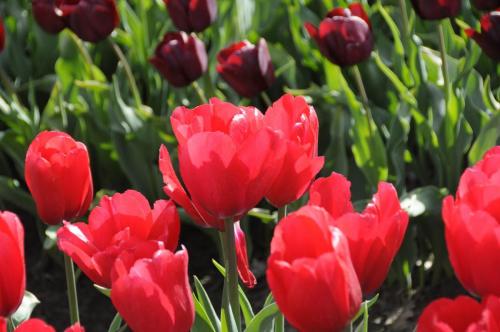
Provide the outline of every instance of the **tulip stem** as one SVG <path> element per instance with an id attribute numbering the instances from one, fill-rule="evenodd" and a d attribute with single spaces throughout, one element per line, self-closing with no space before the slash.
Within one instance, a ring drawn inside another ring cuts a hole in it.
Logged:
<path id="1" fill-rule="evenodd" d="M 67 288 L 68 299 L 70 312 L 70 320 L 72 325 L 80 321 L 79 314 L 77 294 L 76 285 L 75 274 L 73 262 L 70 257 L 64 254 L 64 259 L 66 276 Z"/>
<path id="2" fill-rule="evenodd" d="M 275 320 L 275 326 L 276 324 L 275 332 L 284 332 L 285 330 L 285 320 L 283 315 L 280 311 L 278 313 Z M 277 216 L 277 220 L 276 222 L 278 223 L 284 218 L 287 216 L 287 206 L 285 203 L 285 205 L 279 208 L 278 207 Z"/>
<path id="3" fill-rule="evenodd" d="M 227 290 L 227 301 L 231 307 L 236 324 L 239 332 L 241 324 L 239 298 L 238 283 L 238 276 L 236 252 L 235 236 L 234 231 L 234 224 L 233 219 L 229 218 L 225 220 L 225 230 L 222 238 L 224 253 L 226 275 L 225 280 L 225 286 Z M 231 330 L 230 326 L 230 321 L 228 318 L 228 330 Z"/>
<path id="4" fill-rule="evenodd" d="M 438 25 L 439 44 L 440 52 L 442 63 L 442 72 L 444 81 L 444 85 L 446 102 L 448 102 L 450 95 L 450 83 L 448 69 L 446 54 L 446 49 L 444 36 L 444 32 L 442 23 L 441 21 Z"/>
<path id="5" fill-rule="evenodd" d="M 286 218 L 287 212 L 287 205 L 285 205 L 279 208 L 278 207 L 277 216 L 277 222 L 281 221 L 285 216 Z"/>
<path id="6" fill-rule="evenodd" d="M 268 107 L 272 106 L 272 102 L 270 98 L 266 92 L 264 91 L 262 91 L 261 94 L 261 96 L 265 103 Z"/>
<path id="7" fill-rule="evenodd" d="M 121 49 L 112 39 L 108 38 L 109 41 L 113 49 L 124 69 L 126 74 L 135 103 L 137 108 L 142 108 L 142 103 L 139 91 L 135 80 L 130 66 L 124 54 Z"/>
<path id="8" fill-rule="evenodd" d="M 208 103 L 208 99 L 207 99 L 205 94 L 203 90 L 200 86 L 197 81 L 193 81 L 192 84 L 192 85 L 198 96 L 202 104 L 203 103 Z"/>
<path id="9" fill-rule="evenodd" d="M 361 96 L 361 98 L 364 108 L 366 117 L 368 122 L 368 126 L 370 135 L 371 137 L 372 131 L 372 123 L 374 123 L 369 105 L 369 101 L 364 84 L 362 78 L 361 74 L 357 65 L 354 65 L 350 68 L 352 68 L 352 73 L 355 79 L 357 85 L 358 91 Z"/>
<path id="10" fill-rule="evenodd" d="M 399 0 L 399 4 L 402 17 L 403 25 L 402 29 L 403 33 L 403 43 L 406 45 L 410 37 L 409 28 L 409 22 L 406 5 L 406 0 Z"/>

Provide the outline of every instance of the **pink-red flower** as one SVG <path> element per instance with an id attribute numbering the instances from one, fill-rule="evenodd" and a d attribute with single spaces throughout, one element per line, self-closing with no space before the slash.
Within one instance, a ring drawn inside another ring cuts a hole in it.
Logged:
<path id="1" fill-rule="evenodd" d="M 282 133 L 286 143 L 286 151 L 283 164 L 278 176 L 271 187 L 270 191 L 266 194 L 266 198 L 276 207 L 281 207 L 294 201 L 301 197 L 308 188 L 313 179 L 323 166 L 325 158 L 317 156 L 318 150 L 318 143 L 319 125 L 317 116 L 313 107 L 309 106 L 303 97 L 296 97 L 286 94 L 277 101 L 266 111 L 265 118 L 266 125 Z"/>
<path id="2" fill-rule="evenodd" d="M 131 329 L 136 332 L 149 332 L 153 331 L 172 332 L 188 332 L 193 324 L 195 312 L 188 276 L 188 253 L 183 249 L 175 253 L 165 250 L 161 250 L 155 253 L 153 257 L 137 260 L 129 269 L 120 267 L 116 268 L 118 275 L 113 284 L 111 291 L 111 299 L 115 307 Z M 121 262 L 119 258 L 116 263 L 120 266 Z"/>
<path id="3" fill-rule="evenodd" d="M 445 198 L 442 211 L 445 227 L 446 242 L 451 263 L 457 277 L 464 287 L 469 291 L 480 296 L 493 295 L 500 296 L 500 255 L 500 146 L 496 146 L 486 153 L 482 160 L 464 172 L 460 180 L 455 199 L 451 195 Z"/>
<path id="4" fill-rule="evenodd" d="M 188 32 L 200 32 L 206 29 L 217 17 L 217 5 L 216 0 L 164 0 L 171 18 L 177 29 Z"/>
<path id="5" fill-rule="evenodd" d="M 32 318 L 22 323 L 16 328 L 15 328 L 13 332 L 55 332 L 56 330 L 51 326 L 44 322 L 42 319 Z M 85 329 L 78 323 L 64 330 L 64 332 L 85 332 Z M 7 322 L 5 318 L 0 317 L 0 332 L 7 332 Z"/>
<path id="6" fill-rule="evenodd" d="M 308 204 L 320 206 L 329 211 L 332 216 L 333 225 L 339 228 L 345 235 L 348 240 L 352 261 L 364 294 L 371 294 L 379 288 L 386 277 L 393 260 L 402 243 L 408 224 L 408 214 L 401 208 L 395 188 L 391 184 L 383 182 L 379 184 L 378 191 L 362 213 L 356 213 L 353 209 L 350 199 L 350 182 L 340 174 L 332 173 L 331 177 L 319 179 L 313 183 L 310 189 L 310 200 Z"/>
<path id="7" fill-rule="evenodd" d="M 411 1 L 416 12 L 422 19 L 431 20 L 438 20 L 453 17 L 458 15 L 460 11 L 461 7 L 461 0 L 411 0 Z"/>
<path id="8" fill-rule="evenodd" d="M 141 194 L 130 189 L 122 194 L 118 193 L 110 197 L 104 196 L 97 207 L 92 210 L 88 223 L 79 222 L 74 224 L 67 223 L 57 231 L 57 242 L 60 250 L 72 258 L 79 267 L 95 284 L 110 288 L 113 279 L 112 268 L 116 259 L 120 254 L 126 255 L 128 260 L 134 261 L 140 258 L 149 257 L 159 249 L 175 250 L 178 244 L 180 228 L 179 216 L 173 201 L 157 200 L 151 210 L 148 200 Z"/>
<path id="9" fill-rule="evenodd" d="M 347 240 L 340 230 L 332 226 L 331 217 L 327 211 L 319 207 L 311 206 L 306 206 L 284 218 L 277 226 L 271 244 L 271 254 L 268 260 L 267 279 L 274 298 L 280 310 L 291 324 L 300 331 L 307 332 L 325 332 L 340 331 L 349 323 L 360 307 L 362 294 L 359 283 L 351 261 Z"/>
<path id="10" fill-rule="evenodd" d="M 235 225 L 235 245 L 237 260 L 237 265 L 238 271 L 240 278 L 245 285 L 249 288 L 253 288 L 257 283 L 256 279 L 254 275 L 250 269 L 249 264 L 247 252 L 246 238 L 244 233 L 241 228 L 238 221 Z"/>
<path id="11" fill-rule="evenodd" d="M 63 221 L 83 216 L 87 212 L 93 196 L 93 187 L 88 154 L 86 146 L 82 143 L 76 141 L 66 133 L 54 131 L 44 131 L 37 136 L 29 146 L 26 156 L 25 165 L 25 180 L 35 202 L 39 216 L 45 223 L 54 225 Z"/>
<path id="12" fill-rule="evenodd" d="M 8 317 L 10 314 L 14 313 L 21 303 L 24 295 L 26 282 L 24 256 L 24 229 L 18 217 L 14 214 L 10 212 L 0 212 L 0 305 L 0 316 Z"/>
<path id="13" fill-rule="evenodd" d="M 430 303 L 424 310 L 418 321 L 417 332 L 495 332 L 500 331 L 500 298 L 492 296 L 486 297 L 480 304 L 472 298 L 465 296 L 460 296 L 455 299 L 441 298 Z"/>
<path id="14" fill-rule="evenodd" d="M 485 54 L 495 61 L 500 61 L 500 4 L 498 10 L 496 10 L 486 14 L 481 18 L 481 32 L 477 32 L 476 30 L 472 29 L 467 29 L 466 31 L 467 35 L 475 41 L 481 48 Z"/>

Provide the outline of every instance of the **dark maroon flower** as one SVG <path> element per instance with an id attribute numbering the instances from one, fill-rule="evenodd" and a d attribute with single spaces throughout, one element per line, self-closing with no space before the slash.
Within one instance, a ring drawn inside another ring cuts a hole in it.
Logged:
<path id="1" fill-rule="evenodd" d="M 188 32 L 200 32 L 207 28 L 216 19 L 217 13 L 217 5 L 215 0 L 164 0 L 172 20 L 177 29 Z"/>
<path id="2" fill-rule="evenodd" d="M 427 20 L 438 20 L 442 19 L 456 16 L 459 14 L 461 7 L 461 0 L 411 0 L 411 1 L 416 12 L 422 19 Z"/>
<path id="3" fill-rule="evenodd" d="M 493 10 L 496 8 L 500 7 L 500 0 L 474 0 L 473 3 L 476 8 L 480 10 L 488 11 Z"/>
<path id="4" fill-rule="evenodd" d="M 55 34 L 63 30 L 66 26 L 65 18 L 57 14 L 55 0 L 32 0 L 32 8 L 34 17 L 39 26 L 48 33 Z"/>
<path id="5" fill-rule="evenodd" d="M 484 15 L 481 19 L 481 32 L 478 32 L 473 29 L 467 29 L 466 31 L 467 35 L 473 39 L 480 46 L 484 53 L 495 61 L 500 61 L 500 8 L 496 10 Z"/>
<path id="6" fill-rule="evenodd" d="M 261 38 L 258 43 L 254 45 L 247 41 L 243 41 L 235 43 L 220 51 L 217 56 L 218 65 L 217 70 L 224 80 L 241 96 L 250 98 L 269 88 L 275 80 L 274 69 L 265 39 Z"/>
<path id="7" fill-rule="evenodd" d="M 326 18 L 320 24 L 318 29 L 310 23 L 305 23 L 305 27 L 311 37 L 315 39 L 322 54 L 332 62 L 340 66 L 349 66 L 357 64 L 369 58 L 374 46 L 371 24 L 361 4 L 357 3 L 352 3 L 348 9 L 340 8 L 335 8 L 328 13 Z"/>
<path id="8" fill-rule="evenodd" d="M 3 50 L 5 46 L 5 31 L 2 18 L 0 18 L 0 52 L 3 51 Z"/>
<path id="9" fill-rule="evenodd" d="M 193 34 L 188 34 L 184 32 L 167 32 L 155 51 L 155 55 L 149 60 L 165 78 L 173 85 L 177 87 L 182 87 L 188 85 L 200 77 L 207 70 L 207 56 L 204 44 Z"/>

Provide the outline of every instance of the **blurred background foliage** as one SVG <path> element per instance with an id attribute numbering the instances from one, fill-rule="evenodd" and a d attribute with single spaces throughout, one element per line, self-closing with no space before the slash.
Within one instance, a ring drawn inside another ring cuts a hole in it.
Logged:
<path id="1" fill-rule="evenodd" d="M 263 98 L 242 99 L 219 77 L 215 69 L 217 52 L 232 42 L 245 39 L 255 42 L 262 36 L 267 40 L 278 79 L 267 93 L 274 101 L 285 92 L 306 96 L 315 108 L 320 119 L 319 155 L 326 155 L 326 164 L 321 174 L 326 176 L 335 171 L 346 174 L 352 183 L 353 197 L 361 208 L 375 191 L 378 181 L 390 181 L 396 185 L 404 206 L 412 217 L 406 240 L 393 268 L 392 279 L 411 289 L 451 272 L 447 261 L 440 212 L 441 199 L 448 193 L 453 193 L 464 168 L 478 160 L 487 149 L 500 142 L 500 66 L 482 54 L 481 49 L 464 34 L 463 27 L 479 28 L 480 13 L 465 0 L 460 18 L 443 21 L 448 64 L 453 90 L 446 105 L 435 22 L 423 21 L 416 16 L 409 1 L 401 0 L 362 1 L 372 21 L 376 46 L 371 58 L 359 65 L 373 115 L 373 121 L 365 117 L 352 73 L 330 63 L 323 57 L 303 27 L 306 20 L 316 25 L 333 6 L 346 6 L 348 2 L 341 0 L 219 0 L 217 21 L 198 37 L 205 42 L 209 56 L 208 72 L 198 81 L 205 94 L 240 104 L 253 104 L 263 111 L 267 107 Z M 202 102 L 193 87 L 178 89 L 169 85 L 147 60 L 166 31 L 175 30 L 162 0 L 117 0 L 122 23 L 109 39 L 96 45 L 84 43 L 68 30 L 56 35 L 50 35 L 41 30 L 32 18 L 30 0 L 3 0 L 0 4 L 0 15 L 4 18 L 7 34 L 7 47 L 0 56 L 0 196 L 2 208 L 13 207 L 35 216 L 34 205 L 26 190 L 23 178 L 24 157 L 29 143 L 39 131 L 51 128 L 65 131 L 87 144 L 90 152 L 95 188 L 101 193 L 135 188 L 152 200 L 164 196 L 157 162 L 160 143 L 175 146 L 168 118 L 173 109 L 180 105 L 194 107 Z M 261 210 L 252 210 L 251 217 L 270 223 L 272 212 L 264 202 Z M 409 21 L 406 25 L 400 9 L 401 1 L 407 6 Z"/>

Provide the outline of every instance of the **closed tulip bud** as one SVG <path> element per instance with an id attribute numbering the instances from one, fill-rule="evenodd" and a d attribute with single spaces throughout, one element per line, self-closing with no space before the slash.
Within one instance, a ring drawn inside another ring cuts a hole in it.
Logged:
<path id="1" fill-rule="evenodd" d="M 18 217 L 14 214 L 10 212 L 0 212 L 0 271 L 2 271 L 0 274 L 0 317 L 7 317 L 16 311 L 22 301 L 24 295 L 26 279 L 25 275 L 24 250 L 24 229 Z"/>
<path id="2" fill-rule="evenodd" d="M 352 261 L 364 294 L 371 294 L 379 288 L 385 279 L 393 260 L 401 245 L 408 225 L 408 214 L 401 208 L 395 188 L 391 184 L 382 182 L 378 187 L 378 191 L 362 213 L 355 213 L 352 207 L 349 190 L 350 182 L 340 174 L 333 173 L 330 177 L 320 179 L 313 183 L 310 190 L 310 198 L 309 205 L 315 205 L 323 207 L 329 211 L 333 218 L 333 225 L 339 228 L 345 235 L 348 240 Z"/>
<path id="3" fill-rule="evenodd" d="M 217 70 L 221 76 L 238 94 L 244 97 L 251 98 L 269 88 L 275 80 L 274 69 L 265 39 L 261 38 L 258 43 L 254 45 L 247 41 L 243 41 L 235 43 L 220 51 L 217 56 L 218 65 Z"/>
<path id="4" fill-rule="evenodd" d="M 150 256 L 159 249 L 175 250 L 177 247 L 180 229 L 179 215 L 173 202 L 162 200 L 157 201 L 151 210 L 149 203 L 143 195 L 136 191 L 128 190 L 122 194 L 118 193 L 110 197 L 104 196 L 97 207 L 93 209 L 90 215 L 88 224 L 81 222 L 73 224 L 67 223 L 57 231 L 57 243 L 60 250 L 72 258 L 79 267 L 94 283 L 107 288 L 111 287 L 113 277 L 112 270 L 114 262 L 118 255 L 123 254 L 133 262 L 139 258 Z"/>
<path id="5" fill-rule="evenodd" d="M 481 48 L 485 54 L 495 61 L 500 62 L 500 8 L 497 10 L 489 13 L 485 15 L 481 18 L 481 32 L 478 32 L 472 29 L 467 29 L 466 32 Z"/>
<path id="6" fill-rule="evenodd" d="M 437 20 L 454 17 L 458 15 L 461 9 L 461 0 L 411 0 L 413 7 L 418 15 L 425 20 Z"/>
<path id="7" fill-rule="evenodd" d="M 153 56 L 150 61 L 169 83 L 177 87 L 187 86 L 202 76 L 207 69 L 207 55 L 205 47 L 202 41 L 197 38 L 195 34 L 187 34 L 184 32 L 168 32 L 157 47 Z"/>
<path id="8" fill-rule="evenodd" d="M 348 9 L 340 8 L 336 8 L 330 11 L 317 28 L 310 23 L 306 23 L 305 27 L 309 34 L 316 42 L 322 54 L 333 63 L 343 67 L 357 64 L 369 58 L 374 46 L 373 33 L 372 35 L 371 24 L 361 4 L 357 3 L 352 3 Z"/>
<path id="9" fill-rule="evenodd" d="M 39 216 L 46 224 L 55 225 L 63 221 L 83 216 L 88 209 L 93 197 L 93 187 L 88 154 L 86 146 L 82 143 L 76 141 L 66 133 L 54 131 L 44 131 L 37 136 L 30 145 L 26 154 L 25 167 L 25 180 L 35 202 Z"/>
<path id="10" fill-rule="evenodd" d="M 283 134 L 286 144 L 286 151 L 283 165 L 278 175 L 266 197 L 274 206 L 281 207 L 294 201 L 301 197 L 308 188 L 312 180 L 321 169 L 324 163 L 324 157 L 317 157 L 318 149 L 318 143 L 319 125 L 317 116 L 313 107 L 309 106 L 303 97 L 294 97 L 291 95 L 284 95 L 269 108 L 265 115 L 265 122 L 269 127 L 281 132 Z"/>
<path id="11" fill-rule="evenodd" d="M 460 296 L 455 299 L 441 298 L 430 303 L 424 310 L 418 321 L 416 332 L 443 332 L 447 331 L 460 332 L 490 332 L 499 331 L 500 325 L 500 298 L 493 296 L 489 296 L 483 299 L 481 303 L 470 297 L 466 296 Z"/>
<path id="12" fill-rule="evenodd" d="M 40 319 L 33 318 L 25 321 L 15 328 L 12 332 L 57 332 L 54 328 L 46 323 Z M 64 330 L 64 332 L 85 332 L 85 329 L 78 323 Z M 0 317 L 0 332 L 7 332 L 7 323 L 4 318 Z"/>
<path id="13" fill-rule="evenodd" d="M 171 18 L 177 29 L 188 32 L 200 32 L 206 29 L 217 17 L 217 5 L 216 0 L 164 0 Z"/>
<path id="14" fill-rule="evenodd" d="M 482 160 L 464 172 L 460 180 L 455 199 L 451 196 L 446 197 L 443 203 L 442 213 L 445 226 L 446 241 L 451 264 L 459 281 L 470 292 L 479 296 L 493 295 L 500 296 L 500 268 L 500 212 L 500 167 L 500 146 L 496 146 L 486 153 Z"/>
<path id="15" fill-rule="evenodd" d="M 58 33 L 66 27 L 66 19 L 57 13 L 56 0 L 32 0 L 32 9 L 34 17 L 39 26 L 44 30 L 49 33 L 54 34 Z"/>
<path id="16" fill-rule="evenodd" d="M 473 3 L 476 8 L 480 10 L 488 11 L 493 10 L 500 7 L 500 0 L 474 0 Z"/>
<path id="17" fill-rule="evenodd" d="M 111 299 L 114 306 L 130 328 L 136 332 L 149 332 L 153 331 L 172 332 L 188 332 L 193 324 L 195 314 L 193 301 L 188 276 L 188 252 L 183 249 L 175 253 L 165 250 L 161 250 L 155 253 L 154 257 L 141 259 L 135 262 L 129 270 L 121 270 L 117 278 L 113 283 L 111 291 Z M 120 259 L 115 263 L 120 265 Z"/>
<path id="18" fill-rule="evenodd" d="M 6 35 L 4 26 L 2 18 L 0 18 L 0 53 L 2 52 L 5 47 L 5 45 Z"/>
<path id="19" fill-rule="evenodd" d="M 326 210 L 319 207 L 306 206 L 284 218 L 276 227 L 271 244 L 271 253 L 268 260 L 267 279 L 274 298 L 280 310 L 291 325 L 303 332 L 328 332 L 341 331 L 350 321 L 357 312 L 360 306 L 362 297 L 359 283 L 351 261 L 347 240 L 339 229 L 332 226 L 331 217 Z"/>

